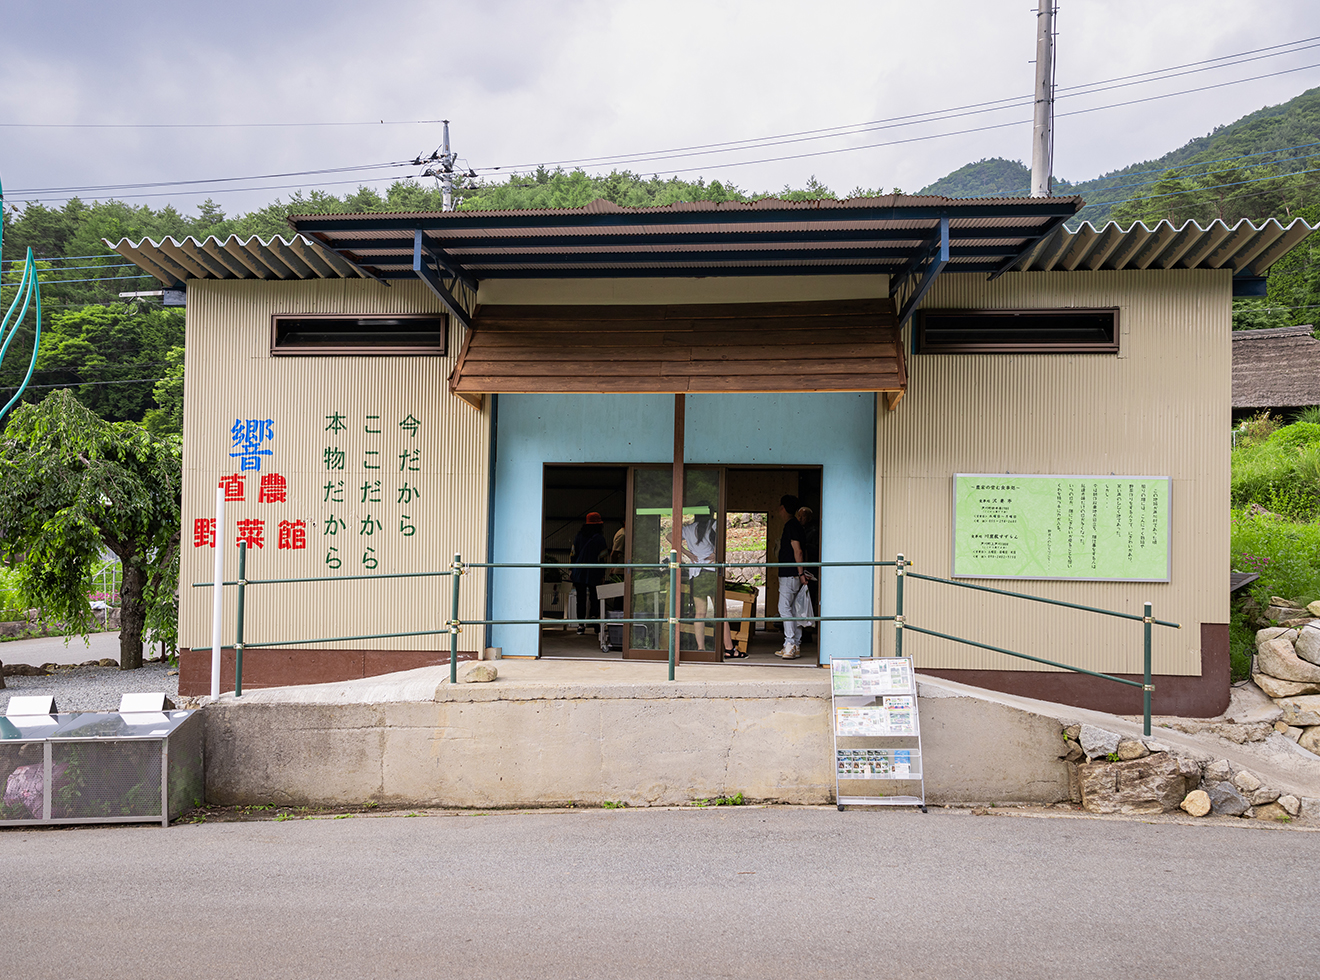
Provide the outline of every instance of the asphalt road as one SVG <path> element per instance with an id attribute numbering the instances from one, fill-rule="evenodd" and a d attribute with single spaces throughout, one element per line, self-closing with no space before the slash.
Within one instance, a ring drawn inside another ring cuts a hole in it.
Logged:
<path id="1" fill-rule="evenodd" d="M 1295 828 L 1229 827 L 1069 818 L 790 808 L 708 809 L 387 816 L 174 826 L 0 830 L 0 975 L 28 980 L 77 977 L 300 978 L 451 977 L 462 978 L 805 977 L 1311 977 L 1320 945 L 1314 925 L 1320 834 Z"/>

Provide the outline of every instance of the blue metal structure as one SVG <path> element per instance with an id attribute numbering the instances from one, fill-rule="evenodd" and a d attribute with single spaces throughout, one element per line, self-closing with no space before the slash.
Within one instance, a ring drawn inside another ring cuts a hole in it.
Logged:
<path id="1" fill-rule="evenodd" d="M 34 370 L 40 344 L 41 328 L 41 301 L 39 283 L 35 267 L 33 250 L 29 247 L 26 252 L 22 275 L 16 294 L 0 324 L 0 366 L 7 354 L 31 305 L 35 302 L 35 334 L 30 362 L 25 376 L 14 395 L 0 410 L 0 423 L 21 397 L 29 383 Z M 0 256 L 3 256 L 3 224 L 0 222 Z M 3 187 L 0 183 L 0 212 L 3 212 Z M 17 317 L 13 314 L 19 309 Z"/>

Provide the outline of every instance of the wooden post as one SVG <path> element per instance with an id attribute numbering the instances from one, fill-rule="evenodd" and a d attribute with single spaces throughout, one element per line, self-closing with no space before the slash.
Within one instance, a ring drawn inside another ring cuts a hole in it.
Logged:
<path id="1" fill-rule="evenodd" d="M 685 426 L 685 394 L 676 392 L 674 406 L 674 446 L 672 472 L 672 513 L 671 548 L 678 557 L 681 569 L 684 482 Z M 670 592 L 671 617 L 681 616 L 681 586 L 683 578 L 681 574 L 671 579 L 675 584 Z M 671 652 L 671 662 L 677 662 L 679 631 L 671 631 L 675 648 Z"/>

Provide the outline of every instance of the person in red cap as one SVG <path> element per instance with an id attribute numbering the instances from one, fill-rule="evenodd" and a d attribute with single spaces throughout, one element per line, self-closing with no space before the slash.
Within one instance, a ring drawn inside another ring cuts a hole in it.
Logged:
<path id="1" fill-rule="evenodd" d="M 591 512 L 586 515 L 582 528 L 575 537 L 570 556 L 571 569 L 570 578 L 576 588 L 576 616 L 577 620 L 596 619 L 600 614 L 596 587 L 604 580 L 605 568 L 585 568 L 577 566 L 605 563 L 607 556 L 607 545 L 603 532 L 603 520 L 599 513 Z M 580 622 L 577 627 L 578 635 L 585 634 L 585 624 Z M 598 633 L 598 626 L 593 626 L 592 631 Z"/>

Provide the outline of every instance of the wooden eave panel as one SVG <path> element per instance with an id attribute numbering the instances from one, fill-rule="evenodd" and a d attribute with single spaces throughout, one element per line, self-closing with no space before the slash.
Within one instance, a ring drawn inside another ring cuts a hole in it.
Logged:
<path id="1" fill-rule="evenodd" d="M 627 307 L 612 306 L 536 307 L 487 306 L 482 309 L 467 337 L 449 384 L 457 395 L 497 393 L 600 393 L 902 391 L 906 386 L 906 370 L 892 303 L 888 299 L 837 302 Z"/>

